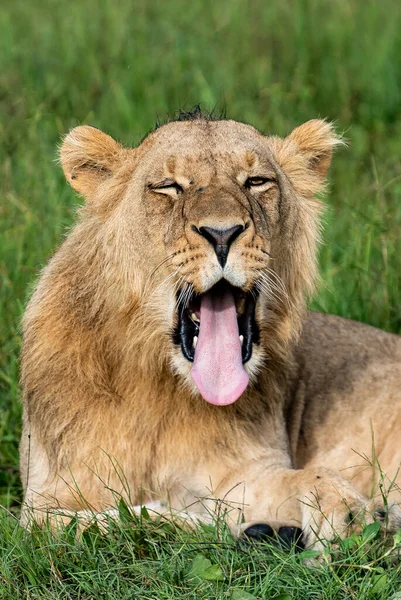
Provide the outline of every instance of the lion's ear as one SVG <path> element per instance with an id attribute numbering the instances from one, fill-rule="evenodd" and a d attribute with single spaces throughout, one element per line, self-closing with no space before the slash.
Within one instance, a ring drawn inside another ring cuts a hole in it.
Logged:
<path id="1" fill-rule="evenodd" d="M 342 138 L 336 134 L 332 124 L 323 120 L 309 120 L 292 131 L 290 135 L 283 140 L 274 139 L 274 150 L 279 163 L 290 179 L 297 190 L 304 195 L 314 195 L 323 187 L 325 178 L 330 165 L 333 151 L 338 145 L 344 145 Z"/>
<path id="2" fill-rule="evenodd" d="M 126 150 L 112 138 L 98 129 L 88 126 L 80 126 L 73 129 L 64 139 L 60 149 L 60 158 L 63 170 L 67 180 L 76 191 L 90 200 L 99 185 L 106 179 L 110 177 L 121 162 Z"/>
<path id="3" fill-rule="evenodd" d="M 309 161 L 309 166 L 319 174 L 324 179 L 330 166 L 333 150 L 335 147 L 344 143 L 340 137 L 336 135 L 332 124 L 322 120 L 315 119 L 308 121 L 295 129 L 292 132 L 288 137 L 297 144 L 302 153 L 304 153 Z"/>

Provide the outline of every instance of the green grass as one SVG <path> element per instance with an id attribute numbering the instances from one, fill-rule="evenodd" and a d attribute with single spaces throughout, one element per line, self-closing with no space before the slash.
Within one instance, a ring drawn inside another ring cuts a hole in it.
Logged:
<path id="1" fill-rule="evenodd" d="M 201 2 L 130 0 L 96 2 L 92 0 L 4 0 L 0 10 L 0 502 L 15 516 L 22 497 L 17 468 L 20 427 L 18 356 L 21 342 L 19 325 L 24 303 L 37 274 L 61 240 L 73 219 L 77 199 L 65 183 L 60 168 L 55 162 L 57 142 L 74 124 L 85 123 L 100 127 L 127 144 L 136 144 L 155 122 L 178 109 L 200 103 L 209 108 L 227 108 L 228 116 L 250 122 L 266 132 L 285 134 L 301 122 L 317 116 L 332 118 L 349 141 L 349 149 L 340 151 L 333 164 L 321 264 L 323 283 L 312 307 L 361 320 L 390 331 L 401 332 L 400 276 L 401 234 L 401 16 L 396 0 L 301 0 Z M 343 549 L 342 565 L 328 566 L 312 573 L 297 556 L 260 548 L 237 548 L 227 534 L 223 545 L 215 529 L 194 533 L 175 532 L 145 523 L 133 529 L 116 526 L 108 536 L 91 535 L 79 542 L 67 531 L 54 540 L 48 532 L 37 532 L 32 536 L 20 530 L 10 512 L 0 510 L 0 598 L 241 598 L 231 590 L 241 587 L 258 598 L 270 598 L 287 592 L 291 598 L 387 598 L 401 587 L 400 568 L 386 568 L 385 586 L 376 585 L 383 565 L 375 559 L 375 551 L 358 541 L 354 549 Z M 189 576 L 197 553 L 222 570 L 217 581 Z"/>
<path id="2" fill-rule="evenodd" d="M 328 547 L 321 559 L 317 562 L 317 552 L 306 550 L 298 554 L 292 549 L 282 550 L 265 543 L 250 544 L 235 541 L 221 522 L 218 527 L 204 526 L 194 531 L 183 531 L 172 523 L 148 521 L 146 517 L 130 519 L 125 508 L 120 511 L 122 522 L 118 524 L 111 522 L 107 535 L 101 535 L 95 525 L 90 528 L 77 540 L 74 525 L 55 535 L 37 528 L 30 533 L 23 530 L 12 519 L 0 515 L 3 543 L 7 550 L 3 552 L 4 564 L 0 572 L 1 598 L 60 599 L 70 598 L 91 599 L 196 599 L 255 600 L 260 597 L 274 600 L 355 598 L 378 600 L 399 599 L 400 576 L 399 569 L 392 566 L 391 549 L 378 533 L 377 523 L 366 527 L 361 535 L 355 535 L 340 542 L 338 547 Z"/>

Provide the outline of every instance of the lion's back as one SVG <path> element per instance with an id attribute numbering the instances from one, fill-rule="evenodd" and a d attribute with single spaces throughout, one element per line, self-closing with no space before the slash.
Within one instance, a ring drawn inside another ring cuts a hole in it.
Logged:
<path id="1" fill-rule="evenodd" d="M 334 386 L 343 387 L 353 382 L 357 376 L 365 370 L 367 365 L 401 361 L 401 337 L 381 330 L 366 324 L 336 316 L 311 311 L 304 325 L 301 337 L 296 350 L 297 362 L 300 368 L 302 378 L 308 381 L 308 387 L 312 393 L 317 393 L 319 389 L 323 388 L 327 391 Z"/>

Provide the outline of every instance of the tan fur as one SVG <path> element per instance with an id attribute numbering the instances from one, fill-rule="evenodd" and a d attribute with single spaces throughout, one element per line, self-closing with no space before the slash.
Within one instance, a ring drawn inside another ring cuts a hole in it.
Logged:
<path id="1" fill-rule="evenodd" d="M 246 521 L 296 524 L 303 527 L 306 542 L 316 543 L 320 535 L 345 532 L 349 512 L 366 508 L 380 481 L 378 465 L 398 482 L 401 449 L 397 436 L 401 424 L 400 373 L 401 342 L 398 337 L 334 317 L 305 313 L 305 299 L 314 289 L 321 206 L 315 196 L 323 187 L 333 148 L 341 142 L 327 122 L 314 119 L 297 128 L 286 138 L 266 137 L 249 125 L 228 121 L 198 120 L 169 123 L 150 134 L 136 149 L 126 149 L 94 127 L 77 127 L 64 139 L 60 155 L 67 181 L 88 200 L 76 225 L 43 272 L 25 313 L 22 377 L 24 392 L 24 424 L 21 445 L 21 472 L 26 495 L 25 523 L 30 509 L 37 519 L 51 509 L 104 511 L 114 506 L 116 495 L 122 495 L 133 505 L 158 499 L 179 511 L 190 505 L 199 514 L 210 512 L 219 498 L 234 508 L 228 517 L 234 528 L 240 511 Z M 191 365 L 171 338 L 176 322 L 176 293 L 207 291 L 223 274 L 211 245 L 193 227 L 228 227 L 240 223 L 247 227 L 231 247 L 223 276 L 232 284 L 247 290 L 257 286 L 260 292 L 256 315 L 262 338 L 246 366 L 252 384 L 235 404 L 223 407 L 212 406 L 200 397 L 189 375 Z M 273 179 L 259 189 L 244 190 L 245 179 L 260 176 Z M 169 178 L 184 190 L 154 188 Z M 396 527 L 398 513 L 393 511 L 389 521 Z"/>

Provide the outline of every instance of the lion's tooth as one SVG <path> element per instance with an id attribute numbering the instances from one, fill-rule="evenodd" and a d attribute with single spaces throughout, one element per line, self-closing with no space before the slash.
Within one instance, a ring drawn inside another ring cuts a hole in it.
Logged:
<path id="1" fill-rule="evenodd" d="M 195 348 L 197 344 L 198 340 L 198 336 L 194 336 L 193 339 L 193 348 Z"/>
<path id="2" fill-rule="evenodd" d="M 239 337 L 241 345 L 243 344 L 244 336 L 243 335 L 239 335 Z"/>
<path id="3" fill-rule="evenodd" d="M 193 311 L 191 314 L 191 318 L 193 321 L 200 322 L 199 319 Z"/>

